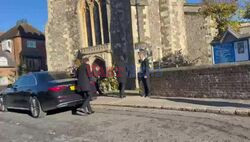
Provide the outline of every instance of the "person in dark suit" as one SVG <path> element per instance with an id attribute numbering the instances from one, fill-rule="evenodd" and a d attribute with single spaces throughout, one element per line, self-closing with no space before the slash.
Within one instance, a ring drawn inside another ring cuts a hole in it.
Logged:
<path id="1" fill-rule="evenodd" d="M 124 98 L 126 97 L 125 92 L 126 85 L 127 79 L 127 74 L 126 61 L 124 56 L 120 56 L 120 60 L 117 65 L 116 70 L 116 74 L 117 80 L 119 84 L 119 96 L 120 98 Z"/>
<path id="2" fill-rule="evenodd" d="M 90 105 L 91 95 L 91 79 L 92 75 L 90 65 L 88 64 L 89 60 L 88 58 L 84 58 L 82 59 L 82 63 L 79 67 L 76 74 L 77 76 L 78 81 L 77 82 L 77 90 L 79 93 L 79 94 L 83 96 L 84 100 L 84 102 L 82 106 L 84 112 L 88 114 L 94 113 Z M 72 112 L 72 114 L 76 114 L 77 110 L 75 109 L 73 109 Z"/>
<path id="3" fill-rule="evenodd" d="M 144 94 L 141 96 L 148 97 L 150 93 L 150 75 L 149 68 L 150 70 L 149 63 L 149 62 L 147 58 L 146 57 L 146 52 L 145 50 L 141 50 L 139 53 L 140 64 L 140 68 L 139 79 L 142 83 L 143 85 Z"/>
<path id="4" fill-rule="evenodd" d="M 93 76 L 95 84 L 96 89 L 99 95 L 103 95 L 103 93 L 100 88 L 101 74 L 101 70 L 100 66 L 96 65 L 94 65 L 93 68 Z"/>

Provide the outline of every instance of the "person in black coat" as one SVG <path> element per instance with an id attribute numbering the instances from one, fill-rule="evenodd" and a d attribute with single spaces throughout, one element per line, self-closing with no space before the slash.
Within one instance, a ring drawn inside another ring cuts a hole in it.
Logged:
<path id="1" fill-rule="evenodd" d="M 140 71 L 138 77 L 139 75 L 139 80 L 142 81 L 144 92 L 145 93 L 141 96 L 148 97 L 150 93 L 150 73 L 149 68 L 150 70 L 149 63 L 149 62 L 147 58 L 146 57 L 146 51 L 143 50 L 139 52 L 140 64 Z"/>
<path id="2" fill-rule="evenodd" d="M 104 76 L 102 75 L 103 73 L 102 74 L 101 70 L 100 66 L 96 65 L 94 65 L 93 68 L 93 76 L 95 84 L 96 89 L 99 95 L 103 95 L 103 93 L 100 88 L 101 76 Z"/>
<path id="3" fill-rule="evenodd" d="M 91 79 L 92 75 L 90 65 L 88 64 L 89 60 L 88 58 L 83 58 L 82 63 L 79 67 L 76 74 L 78 80 L 77 81 L 77 90 L 79 94 L 83 96 L 84 100 L 82 107 L 85 113 L 89 113 L 87 114 L 93 113 L 92 109 L 90 105 L 91 95 Z M 75 110 L 72 110 L 72 114 L 76 114 L 77 109 L 73 109 Z"/>
<path id="4" fill-rule="evenodd" d="M 127 79 L 127 74 L 126 61 L 124 56 L 120 56 L 120 60 L 117 65 L 116 70 L 116 74 L 117 80 L 119 84 L 119 94 L 120 98 L 122 98 L 126 97 L 125 92 L 126 85 Z"/>

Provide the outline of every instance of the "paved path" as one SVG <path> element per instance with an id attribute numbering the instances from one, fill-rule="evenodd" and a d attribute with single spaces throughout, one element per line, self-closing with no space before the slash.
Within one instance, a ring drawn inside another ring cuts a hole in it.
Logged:
<path id="1" fill-rule="evenodd" d="M 213 113 L 226 114 L 237 115 L 250 116 L 250 100 L 237 100 L 215 99 L 208 99 L 186 98 L 153 98 L 155 97 L 150 98 L 146 98 L 138 96 L 127 96 L 126 98 L 122 99 L 115 97 L 99 97 L 91 103 L 94 105 L 111 106 L 129 107 L 148 108 L 162 109 L 175 110 L 187 111 L 198 112 L 206 112 Z"/>
<path id="2" fill-rule="evenodd" d="M 106 107 L 94 106 L 95 113 L 91 115 L 71 115 L 71 111 L 63 111 L 51 114 L 41 119 L 35 119 L 24 113 L 9 112 L 5 113 L 0 112 L 0 141 L 3 142 L 250 142 L 250 122 L 248 117 L 231 116 L 206 113 L 195 113 L 185 112 L 154 109 L 116 107 L 104 106 Z"/>

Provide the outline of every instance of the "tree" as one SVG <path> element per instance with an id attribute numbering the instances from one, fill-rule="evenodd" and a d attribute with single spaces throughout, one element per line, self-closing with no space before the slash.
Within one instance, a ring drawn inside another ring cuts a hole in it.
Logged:
<path id="1" fill-rule="evenodd" d="M 21 63 L 18 67 L 18 75 L 21 76 L 29 72 L 27 68 L 27 65 L 25 63 Z"/>
<path id="2" fill-rule="evenodd" d="M 240 23 L 236 21 L 232 21 L 232 17 L 236 14 L 236 12 L 238 9 L 237 0 L 203 0 L 202 13 L 205 17 L 210 16 L 217 24 L 218 34 L 216 38 L 219 40 L 230 25 L 234 30 L 238 31 L 239 29 Z"/>
<path id="3" fill-rule="evenodd" d="M 247 2 L 246 5 L 243 16 L 244 19 L 250 19 L 250 2 Z"/>

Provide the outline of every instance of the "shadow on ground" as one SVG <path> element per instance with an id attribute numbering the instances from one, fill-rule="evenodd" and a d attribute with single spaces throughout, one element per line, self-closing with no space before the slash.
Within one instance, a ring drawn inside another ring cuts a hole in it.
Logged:
<path id="1" fill-rule="evenodd" d="M 201 105 L 209 106 L 222 107 L 231 107 L 246 108 L 250 108 L 250 104 L 236 103 L 232 102 L 218 101 L 201 100 L 196 100 L 185 98 L 167 98 L 167 100 L 176 102 L 187 103 Z"/>
<path id="2" fill-rule="evenodd" d="M 105 92 L 104 95 L 100 95 L 100 96 L 111 97 L 115 98 L 119 98 L 119 94 L 120 95 L 118 91 L 116 92 Z M 125 95 L 128 96 L 140 96 L 140 94 L 136 92 L 129 92 L 125 91 Z"/>
<path id="3" fill-rule="evenodd" d="M 50 111 L 47 112 L 47 115 L 54 115 L 62 113 L 69 111 L 73 110 L 71 109 L 73 108 L 60 108 L 62 109 L 58 109 Z M 8 109 L 8 112 L 15 113 L 24 114 L 28 115 L 32 117 L 30 111 L 26 110 L 22 110 Z"/>
<path id="4" fill-rule="evenodd" d="M 119 93 L 106 93 L 103 95 L 102 96 L 115 98 L 119 98 Z M 126 93 L 126 95 L 127 95 L 127 94 Z"/>

